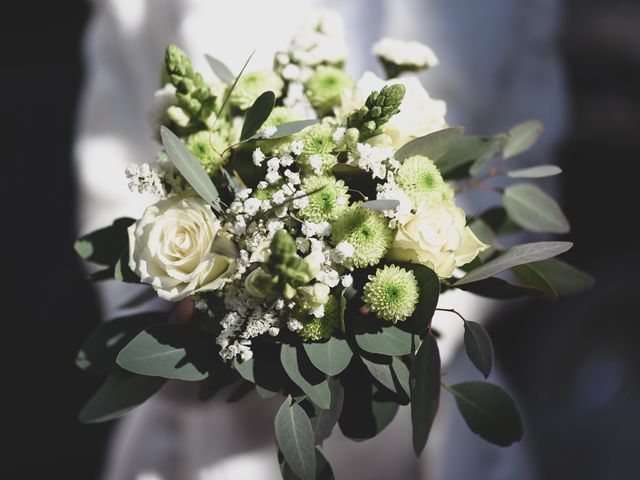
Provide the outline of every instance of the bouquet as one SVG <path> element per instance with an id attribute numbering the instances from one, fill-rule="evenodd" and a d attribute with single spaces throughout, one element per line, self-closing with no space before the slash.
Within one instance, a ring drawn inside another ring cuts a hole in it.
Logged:
<path id="1" fill-rule="evenodd" d="M 438 408 L 441 388 L 452 394 L 470 430 L 495 445 L 506 446 L 522 438 L 522 424 L 514 403 L 504 390 L 489 382 L 476 380 L 450 385 L 442 382 L 437 330 L 430 325 L 435 310 L 445 310 L 462 323 L 465 351 L 482 376 L 489 377 L 493 360 L 491 339 L 483 327 L 452 308 L 438 308 L 440 294 L 455 288 L 498 300 L 538 294 L 551 299 L 589 287 L 590 277 L 555 257 L 573 246 L 565 241 L 546 241 L 503 247 L 503 238 L 521 231 L 565 234 L 570 224 L 552 198 L 527 180 L 559 174 L 560 169 L 550 164 L 510 170 L 507 161 L 530 148 L 541 133 L 541 124 L 530 120 L 496 136 L 464 136 L 462 128 L 447 126 L 445 102 L 431 98 L 414 74 L 439 63 L 433 52 L 423 44 L 384 39 L 372 48 L 388 76 L 385 80 L 368 71 L 356 83 L 345 71 L 346 49 L 340 20 L 325 12 L 312 20 L 293 40 L 288 51 L 276 53 L 273 70 L 249 71 L 250 59 L 236 75 L 214 57 L 206 57 L 217 80 L 208 84 L 182 50 L 172 44 L 167 48 L 162 73 L 162 89 L 156 92 L 152 115 L 162 144 L 154 163 L 128 166 L 126 176 L 132 190 L 155 193 L 159 199 L 139 219 L 119 218 L 112 225 L 79 238 L 74 248 L 83 259 L 102 266 L 90 278 L 149 284 L 150 288 L 127 304 L 133 306 L 157 297 L 195 310 L 186 316 L 156 310 L 109 321 L 95 331 L 80 350 L 76 364 L 85 371 L 109 376 L 79 415 L 84 422 L 103 422 L 123 415 L 155 394 L 169 378 L 200 383 L 201 399 L 208 399 L 227 386 L 236 385 L 230 399 L 237 399 L 254 389 L 265 399 L 282 393 L 284 400 L 273 422 L 284 477 L 310 479 L 330 475 L 330 467 L 319 447 L 337 424 L 346 436 L 359 441 L 374 437 L 391 422 L 400 405 L 410 404 L 415 454 L 423 452 Z M 456 204 L 457 194 L 476 188 L 492 190 L 500 203 L 469 218 Z M 490 182 L 501 175 L 516 181 L 505 188 Z"/>

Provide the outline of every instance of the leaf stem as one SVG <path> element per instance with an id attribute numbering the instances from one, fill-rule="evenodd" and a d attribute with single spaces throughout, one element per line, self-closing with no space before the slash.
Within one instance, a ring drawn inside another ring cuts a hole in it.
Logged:
<path id="1" fill-rule="evenodd" d="M 440 311 L 452 313 L 456 315 L 466 323 L 467 322 L 466 318 L 462 315 L 456 310 L 452 308 L 450 309 L 440 308 L 436 308 L 436 311 Z"/>

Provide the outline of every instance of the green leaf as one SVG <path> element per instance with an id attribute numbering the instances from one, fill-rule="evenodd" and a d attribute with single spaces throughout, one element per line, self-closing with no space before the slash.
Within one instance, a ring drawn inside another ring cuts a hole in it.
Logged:
<path id="1" fill-rule="evenodd" d="M 370 353 L 388 355 L 405 355 L 411 353 L 413 346 L 413 341 L 412 334 L 393 326 L 386 326 L 374 331 L 365 331 L 357 333 L 355 337 L 358 345 L 362 350 Z"/>
<path id="2" fill-rule="evenodd" d="M 470 429 L 484 439 L 499 446 L 508 446 L 522 438 L 523 430 L 521 419 L 514 402 L 506 392 L 498 386 L 487 382 L 473 381 L 462 383 L 448 387 L 453 394 L 459 410 Z"/>
<path id="3" fill-rule="evenodd" d="M 510 130 L 508 139 L 503 151 L 504 158 L 507 159 L 524 152 L 528 150 L 537 142 L 543 131 L 543 126 L 541 122 L 537 121 L 528 121 L 515 126 Z"/>
<path id="4" fill-rule="evenodd" d="M 537 295 L 543 292 L 537 288 L 533 288 L 529 286 L 525 286 L 515 285 L 498 278 L 488 278 L 477 282 L 461 285 L 456 285 L 456 288 L 481 296 L 489 298 L 503 300 L 519 298 L 530 295 Z"/>
<path id="5" fill-rule="evenodd" d="M 558 166 L 554 165 L 540 165 L 526 168 L 508 171 L 507 175 L 512 178 L 541 178 L 558 175 L 563 172 Z"/>
<path id="6" fill-rule="evenodd" d="M 370 209 L 379 211 L 390 210 L 394 209 L 399 206 L 400 202 L 397 200 L 390 200 L 384 199 L 386 200 L 373 200 L 367 201 L 361 204 L 362 207 Z"/>
<path id="7" fill-rule="evenodd" d="M 499 134 L 491 138 L 491 142 L 487 145 L 486 149 L 474 162 L 469 169 L 469 173 L 472 177 L 479 173 L 497 157 L 499 156 L 503 149 L 503 148 L 507 141 L 507 136 L 504 134 Z"/>
<path id="8" fill-rule="evenodd" d="M 222 235 L 216 235 L 212 247 L 212 252 L 230 258 L 234 259 L 238 257 L 238 250 L 236 244 L 229 238 Z"/>
<path id="9" fill-rule="evenodd" d="M 357 395 L 353 390 L 345 393 L 345 405 L 341 416 L 339 420 L 339 425 L 342 432 L 345 436 L 355 441 L 363 441 L 375 437 L 388 426 L 395 417 L 399 408 L 398 403 L 384 399 L 378 399 L 365 392 L 361 395 Z"/>
<path id="10" fill-rule="evenodd" d="M 594 278 L 588 274 L 579 270 L 567 263 L 558 259 L 551 259 L 533 263 L 529 265 L 532 268 L 549 282 L 559 295 L 569 295 L 579 293 L 593 287 L 595 283 Z"/>
<path id="11" fill-rule="evenodd" d="M 464 321 L 464 342 L 466 353 L 471 361 L 487 379 L 491 371 L 493 362 L 493 348 L 490 336 L 484 328 L 478 323 L 471 321 Z"/>
<path id="12" fill-rule="evenodd" d="M 82 409 L 79 415 L 79 420 L 84 423 L 95 423 L 104 422 L 121 417 L 143 403 L 157 392 L 167 380 L 161 378 L 136 375 L 128 372 L 118 372 L 109 376 L 106 381 Z"/>
<path id="13" fill-rule="evenodd" d="M 326 409 L 330 408 L 331 396 L 326 376 L 315 369 L 308 360 L 302 350 L 294 346 L 282 343 L 280 357 L 282 366 L 289 377 L 305 394 L 314 403 L 321 408 Z"/>
<path id="14" fill-rule="evenodd" d="M 206 201 L 210 203 L 216 210 L 220 211 L 219 200 L 219 196 L 216 188 L 198 160 L 192 154 L 177 136 L 167 128 L 163 126 L 161 128 L 161 138 L 167 154 L 170 160 L 180 173 L 200 196 Z"/>
<path id="15" fill-rule="evenodd" d="M 227 91 L 223 100 L 222 104 L 218 113 L 218 119 L 224 110 L 227 103 L 239 80 L 243 74 L 251 59 L 255 53 L 255 49 L 249 56 L 245 62 L 240 72 L 233 82 L 233 83 Z M 215 121 L 214 124 L 215 127 Z M 217 123 L 217 118 L 216 121 Z"/>
<path id="16" fill-rule="evenodd" d="M 523 244 L 512 247 L 503 254 L 495 259 L 475 269 L 453 284 L 455 287 L 462 285 L 486 279 L 515 266 L 548 259 L 565 252 L 574 245 L 570 242 L 536 242 L 534 243 Z"/>
<path id="17" fill-rule="evenodd" d="M 465 165 L 474 162 L 485 156 L 492 158 L 495 152 L 496 139 L 494 137 L 466 136 L 459 139 L 436 163 L 439 169 L 445 178 L 460 170 Z"/>
<path id="18" fill-rule="evenodd" d="M 314 480 L 316 471 L 316 454 L 314 434 L 311 423 L 303 409 L 296 403 L 291 404 L 291 400 L 289 396 L 283 403 L 276 415 L 274 423 L 276 439 L 280 450 L 287 464 L 298 477 L 303 480 Z"/>
<path id="19" fill-rule="evenodd" d="M 146 329 L 139 334 L 121 350 L 117 357 L 118 365 L 131 372 L 143 375 L 190 381 L 198 381 L 206 378 L 213 365 L 217 364 L 218 358 L 213 337 L 193 328 L 174 324 L 164 324 Z"/>
<path id="20" fill-rule="evenodd" d="M 368 173 L 364 170 L 359 167 L 342 163 L 338 163 L 332 166 L 332 173 L 336 178 L 345 180 L 351 178 L 355 177 L 359 177 L 368 175 Z"/>
<path id="21" fill-rule="evenodd" d="M 140 283 L 140 278 L 131 269 L 128 262 L 129 258 L 129 250 L 128 245 L 118 260 L 114 267 L 113 278 L 119 281 L 127 283 Z"/>
<path id="22" fill-rule="evenodd" d="M 512 270 L 520 282 L 528 287 L 538 289 L 544 296 L 546 298 L 550 300 L 558 300 L 558 293 L 550 282 L 530 265 L 519 265 L 512 268 Z"/>
<path id="23" fill-rule="evenodd" d="M 506 188 L 503 197 L 503 204 L 510 218 L 516 223 L 527 230 L 534 232 L 545 233 L 565 233 L 569 232 L 570 228 L 568 221 L 555 200 L 533 184 L 518 184 Z"/>
<path id="24" fill-rule="evenodd" d="M 368 358 L 363 355 L 361 359 L 373 377 L 385 387 L 394 393 L 407 396 L 410 394 L 409 381 L 409 370 L 399 357 L 375 356 Z"/>
<path id="25" fill-rule="evenodd" d="M 144 329 L 167 321 L 168 316 L 167 312 L 146 312 L 140 314 L 113 319 L 102 324 L 90 335 L 81 348 L 76 357 L 76 365 L 81 369 L 92 373 L 107 374 L 119 370 L 116 362 L 116 358 L 121 349 L 125 346 Z"/>
<path id="26" fill-rule="evenodd" d="M 416 155 L 422 155 L 427 157 L 436 162 L 461 139 L 464 129 L 460 127 L 450 127 L 415 139 L 409 142 L 402 147 L 395 153 L 394 157 L 397 161 L 401 162 L 410 157 Z"/>
<path id="27" fill-rule="evenodd" d="M 229 84 L 233 82 L 236 77 L 224 63 L 217 59 L 209 55 L 205 54 L 205 57 L 210 67 L 218 79 L 224 83 Z"/>
<path id="28" fill-rule="evenodd" d="M 245 140 L 254 135 L 267 119 L 271 113 L 275 105 L 275 94 L 271 91 L 266 91 L 258 97 L 250 108 L 246 112 L 244 121 L 240 137 L 240 141 Z"/>
<path id="29" fill-rule="evenodd" d="M 315 449 L 316 457 L 316 469 L 315 480 L 334 480 L 334 475 L 330 465 L 327 460 L 318 448 Z M 290 466 L 285 462 L 282 463 L 281 468 L 282 475 L 284 480 L 300 480 L 300 478 L 292 471 Z"/>
<path id="30" fill-rule="evenodd" d="M 112 266 L 118 261 L 122 252 L 128 244 L 128 235 L 127 230 L 129 226 L 136 222 L 131 218 L 117 218 L 111 226 L 103 228 L 82 236 L 75 242 L 74 249 L 81 258 L 101 265 Z"/>
<path id="31" fill-rule="evenodd" d="M 256 390 L 260 396 L 268 398 L 283 389 L 288 380 L 280 364 L 280 347 L 272 344 L 264 344 L 262 345 L 255 345 L 253 350 L 254 354 L 252 358 L 244 361 L 234 360 L 234 367 L 244 379 L 256 385 Z"/>
<path id="32" fill-rule="evenodd" d="M 412 364 L 410 375 L 411 397 L 411 416 L 413 431 L 413 445 L 416 455 L 420 456 L 427 442 L 439 405 L 441 369 L 441 364 L 437 341 L 432 335 L 427 335 L 418 350 Z"/>
<path id="33" fill-rule="evenodd" d="M 306 120 L 300 120 L 283 123 L 276 126 L 277 130 L 271 137 L 263 139 L 262 140 L 266 141 L 278 139 L 290 136 L 295 134 L 312 125 L 319 123 L 319 119 L 308 119 Z M 261 134 L 254 134 L 251 139 L 261 140 Z"/>
<path id="34" fill-rule="evenodd" d="M 436 273 L 431 269 L 423 265 L 415 263 L 411 263 L 393 262 L 397 265 L 413 272 L 419 287 L 419 298 L 413 315 L 405 321 L 397 324 L 400 329 L 419 334 L 424 332 L 428 327 L 437 306 L 440 292 L 440 281 Z"/>
<path id="35" fill-rule="evenodd" d="M 321 443 L 330 436 L 341 414 L 344 398 L 344 391 L 340 383 L 337 379 L 330 377 L 328 383 L 331 395 L 331 405 L 329 409 L 315 408 L 316 415 L 311 420 L 315 436 L 315 444 L 317 445 Z"/>
<path id="36" fill-rule="evenodd" d="M 238 357 L 235 357 L 233 362 L 236 370 L 240 375 L 241 377 L 250 382 L 255 383 L 254 368 L 255 363 L 255 359 L 251 358 L 243 361 L 238 360 Z"/>
<path id="37" fill-rule="evenodd" d="M 304 348 L 312 364 L 322 372 L 330 376 L 334 376 L 342 372 L 348 366 L 353 354 L 346 340 L 332 336 L 329 340 L 321 342 L 314 342 L 304 343 Z"/>

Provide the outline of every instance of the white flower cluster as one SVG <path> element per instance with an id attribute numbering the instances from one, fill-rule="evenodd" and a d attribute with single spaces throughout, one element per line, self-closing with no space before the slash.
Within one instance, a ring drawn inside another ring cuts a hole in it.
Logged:
<path id="1" fill-rule="evenodd" d="M 150 166 L 147 162 L 141 165 L 133 164 L 127 166 L 125 170 L 125 175 L 127 179 L 129 190 L 133 192 L 154 194 L 162 197 L 166 196 L 164 184 L 164 172 L 157 166 Z"/>

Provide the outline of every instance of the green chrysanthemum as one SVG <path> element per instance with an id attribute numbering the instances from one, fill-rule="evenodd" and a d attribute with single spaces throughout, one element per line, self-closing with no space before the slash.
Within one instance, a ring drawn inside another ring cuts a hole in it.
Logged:
<path id="1" fill-rule="evenodd" d="M 332 153 L 336 146 L 333 136 L 334 130 L 330 125 L 324 123 L 318 124 L 306 129 L 303 132 L 300 139 L 303 143 L 303 150 L 300 159 L 304 164 L 312 168 L 316 168 L 313 164 L 314 158 L 320 158 L 323 172 L 328 172 L 336 162 L 336 158 Z"/>
<path id="2" fill-rule="evenodd" d="M 359 268 L 377 264 L 386 254 L 393 240 L 393 231 L 388 225 L 388 220 L 381 212 L 368 209 L 359 204 L 355 204 L 348 208 L 332 225 L 332 240 L 336 244 L 342 241 L 348 241 L 354 248 L 354 253 L 351 262 L 355 268 Z"/>
<path id="3" fill-rule="evenodd" d="M 398 171 L 396 178 L 396 182 L 411 199 L 416 206 L 426 201 L 435 201 L 448 200 L 453 197 L 453 191 L 445 182 L 439 170 L 432 160 L 425 156 L 419 155 L 415 155 L 404 160 Z"/>
<path id="4" fill-rule="evenodd" d="M 354 85 L 353 81 L 343 70 L 329 66 L 320 66 L 314 73 L 305 84 L 305 92 L 311 104 L 316 110 L 320 116 L 330 113 L 334 106 L 340 105 L 342 92 L 346 89 L 351 89 Z"/>
<path id="5" fill-rule="evenodd" d="M 224 163 L 224 159 L 221 155 L 224 150 L 228 147 L 228 143 L 223 135 L 217 132 L 211 132 L 203 130 L 189 136 L 186 141 L 186 145 L 196 158 L 199 160 L 207 174 L 211 175 L 215 173 L 220 167 Z"/>
<path id="6" fill-rule="evenodd" d="M 260 95 L 267 91 L 273 91 L 277 98 L 281 96 L 284 83 L 280 76 L 271 70 L 262 70 L 246 74 L 241 77 L 230 96 L 230 100 L 231 104 L 243 110 L 248 109 Z"/>
<path id="7" fill-rule="evenodd" d="M 393 322 L 403 321 L 412 315 L 419 297 L 419 293 L 417 281 L 412 271 L 408 271 L 395 265 L 390 265 L 377 270 L 375 275 L 369 275 L 369 282 L 364 286 L 363 300 L 379 318 Z"/>
<path id="8" fill-rule="evenodd" d="M 331 296 L 325 305 L 324 310 L 324 316 L 320 318 L 311 317 L 305 322 L 303 328 L 297 333 L 306 341 L 317 341 L 329 339 L 331 336 L 338 323 L 339 307 L 338 302 L 334 296 Z"/>
<path id="9" fill-rule="evenodd" d="M 300 217 L 314 222 L 329 221 L 337 219 L 347 208 L 349 197 L 347 193 L 348 189 L 342 180 L 337 180 L 333 177 L 327 176 L 313 176 L 305 178 L 300 188 L 307 193 L 321 189 L 320 191 L 308 196 L 308 204 L 300 210 Z"/>
<path id="10" fill-rule="evenodd" d="M 305 119 L 304 118 L 303 112 L 282 106 L 278 106 L 274 108 L 269 116 L 260 129 L 270 126 L 276 126 L 281 124 Z"/>

